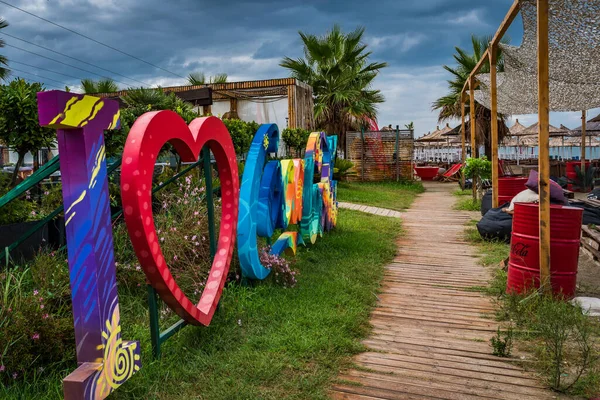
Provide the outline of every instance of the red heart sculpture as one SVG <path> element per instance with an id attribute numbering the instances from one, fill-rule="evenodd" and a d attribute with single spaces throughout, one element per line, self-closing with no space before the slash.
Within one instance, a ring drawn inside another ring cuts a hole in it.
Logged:
<path id="1" fill-rule="evenodd" d="M 235 150 L 229 132 L 221 120 L 215 117 L 198 118 L 191 122 L 189 127 L 179 115 L 171 111 L 148 112 L 138 118 L 131 129 L 122 155 L 121 193 L 126 225 L 137 257 L 150 283 L 165 303 L 183 319 L 194 325 L 209 325 L 222 292 L 232 258 L 237 225 L 239 190 L 238 173 Z M 155 228 L 151 203 L 152 180 L 156 159 L 162 147 L 167 142 L 171 143 L 184 162 L 195 162 L 203 146 L 207 143 L 216 160 L 221 184 L 222 202 L 221 223 L 216 253 L 205 288 L 197 305 L 191 302 L 178 286 L 173 277 L 163 256 Z"/>

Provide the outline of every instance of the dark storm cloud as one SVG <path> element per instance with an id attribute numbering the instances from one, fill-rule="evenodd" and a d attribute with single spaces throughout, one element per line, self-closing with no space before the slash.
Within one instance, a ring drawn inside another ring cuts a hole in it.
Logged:
<path id="1" fill-rule="evenodd" d="M 14 5 L 80 32 L 168 70 L 173 74 L 155 68 L 1 4 L 0 15 L 9 21 L 8 33 L 152 85 L 183 84 L 185 75 L 198 69 L 209 75 L 222 72 L 229 74 L 231 80 L 285 77 L 289 74 L 278 65 L 283 56 L 300 57 L 302 53 L 298 30 L 322 35 L 336 22 L 348 31 L 363 25 L 366 29 L 365 40 L 377 61 L 386 61 L 389 65 L 377 79 L 375 86 L 383 90 L 388 101 L 379 108 L 381 124 L 415 122 L 419 133 L 435 128 L 435 114 L 430 111 L 431 102 L 444 93 L 446 74 L 440 65 L 451 63 L 454 46 L 468 47 L 471 34 L 493 34 L 513 0 L 437 0 L 329 1 L 317 0 L 300 2 L 288 0 L 277 1 L 109 0 L 6 0 Z M 98 77 L 9 47 L 2 51 L 12 60 L 23 62 L 82 78 Z M 6 42 L 104 75 L 111 74 L 6 37 Z M 77 86 L 78 80 L 38 70 L 38 74 Z M 121 77 L 112 75 L 124 87 L 140 84 Z M 509 32 L 518 43 L 520 32 L 519 23 Z M 14 67 L 36 73 L 36 68 L 18 66 L 15 62 Z"/>

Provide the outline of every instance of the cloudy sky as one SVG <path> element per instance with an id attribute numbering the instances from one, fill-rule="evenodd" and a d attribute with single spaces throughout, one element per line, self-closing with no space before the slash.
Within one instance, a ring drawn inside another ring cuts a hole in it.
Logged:
<path id="1" fill-rule="evenodd" d="M 361 26 L 366 27 L 365 41 L 373 53 L 372 58 L 389 64 L 375 81 L 375 86 L 385 94 L 386 102 L 380 106 L 379 125 L 414 123 L 417 137 L 437 127 L 437 114 L 431 110 L 431 103 L 445 93 L 449 75 L 441 66 L 453 63 L 454 46 L 469 48 L 471 34 L 490 35 L 494 33 L 513 0 L 359 0 L 266 1 L 139 0 L 0 0 L 0 16 L 11 24 L 0 33 L 8 44 L 2 51 L 8 58 L 15 75 L 44 82 L 49 89 L 62 88 L 66 84 L 77 88 L 79 79 L 111 76 L 123 88 L 144 84 L 165 86 L 184 84 L 186 75 L 193 71 L 202 71 L 208 75 L 226 72 L 230 81 L 280 78 L 289 75 L 278 64 L 283 56 L 298 57 L 303 53 L 298 31 L 322 35 L 336 22 L 346 31 Z M 90 37 L 143 60 L 147 63 L 100 45 L 6 5 L 10 4 Z M 550 122 L 555 125 L 562 123 L 572 128 L 580 125 L 580 113 L 554 113 Z M 520 18 L 510 30 L 511 43 L 517 45 L 521 42 L 522 29 Z M 525 124 L 535 123 L 537 116 L 514 116 Z M 16 38 L 53 50 L 48 51 Z"/>

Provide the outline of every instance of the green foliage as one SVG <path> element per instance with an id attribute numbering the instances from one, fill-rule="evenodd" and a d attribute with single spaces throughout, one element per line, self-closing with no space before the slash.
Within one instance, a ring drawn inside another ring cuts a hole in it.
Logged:
<path id="1" fill-rule="evenodd" d="M 409 124 L 405 124 L 405 128 L 409 130 L 414 130 L 414 123 L 412 120 Z"/>
<path id="2" fill-rule="evenodd" d="M 29 83 L 19 77 L 6 85 L 0 86 L 0 141 L 4 142 L 8 147 L 19 154 L 19 158 L 11 184 L 15 183 L 17 172 L 23 161 L 25 154 L 29 152 L 35 152 L 44 147 L 49 147 L 57 136 L 53 129 L 40 127 L 38 118 L 37 99 L 37 93 L 44 90 L 41 83 Z"/>
<path id="3" fill-rule="evenodd" d="M 386 182 L 338 182 L 338 200 L 341 201 L 367 205 L 395 210 L 402 211 L 410 207 L 417 194 L 422 193 L 424 189 L 421 182 L 413 181 L 402 181 L 398 182 L 392 181 Z"/>
<path id="4" fill-rule="evenodd" d="M 73 324 L 69 290 L 68 269 L 65 260 L 65 253 L 58 256 L 52 252 L 37 258 L 29 268 L 14 268 L 0 274 L 0 325 L 0 383 L 5 384 L 24 379 L 31 381 L 37 377 L 45 375 L 45 370 L 51 370 L 73 360 L 75 352 Z"/>
<path id="5" fill-rule="evenodd" d="M 493 355 L 501 357 L 510 357 L 512 349 L 512 344 L 513 330 L 510 326 L 505 332 L 501 332 L 500 328 L 498 328 L 496 335 L 489 340 L 493 349 Z"/>
<path id="6" fill-rule="evenodd" d="M 195 398 L 201 391 L 203 398 L 292 399 L 302 398 L 326 399 L 331 384 L 341 370 L 349 365 L 352 355 L 364 350 L 361 341 L 369 331 L 369 317 L 384 270 L 384 265 L 393 259 L 396 249 L 395 241 L 401 229 L 400 220 L 340 210 L 338 227 L 309 249 L 299 248 L 295 266 L 300 271 L 297 288 L 292 289 L 278 285 L 273 278 L 247 287 L 230 282 L 224 289 L 219 308 L 210 325 L 201 329 L 188 327 L 170 339 L 163 349 L 163 357 L 160 362 L 151 362 L 151 349 L 144 273 L 137 269 L 137 263 L 126 264 L 127 257 L 135 257 L 124 247 L 127 237 L 116 227 L 115 239 L 118 261 L 117 269 L 123 337 L 140 340 L 144 368 L 111 396 L 120 399 L 172 398 Z M 30 368 L 25 380 L 12 378 L 7 368 L 2 378 L 7 385 L 0 384 L 0 398 L 53 399 L 62 396 L 62 379 L 76 367 L 74 360 L 74 340 L 65 341 L 69 346 L 61 349 L 60 332 L 53 342 L 44 342 L 44 351 L 53 351 L 51 361 L 44 365 L 36 364 Z M 196 246 L 188 235 L 186 250 L 177 249 L 186 239 L 180 220 L 180 210 L 173 210 L 173 217 L 166 216 L 156 225 L 166 239 L 161 243 L 171 266 L 176 251 L 188 251 Z M 198 202 L 184 204 L 187 184 L 181 189 L 174 186 L 165 211 L 159 199 L 157 213 L 170 213 L 173 207 L 188 206 L 186 218 L 192 222 Z M 173 274 L 190 297 L 194 299 L 195 271 L 189 273 L 178 270 Z M 177 316 L 161 305 L 162 329 L 178 320 Z M 209 260 L 199 255 L 190 267 L 203 271 Z M 22 289 L 28 295 L 35 286 L 28 277 Z M 63 255 L 58 253 L 54 257 L 66 268 Z M 232 384 L 223 376 L 235 377 L 236 384 Z M 74 330 L 69 320 L 69 333 Z M 197 179 L 192 176 L 192 188 Z M 0 342 L 7 339 L 0 334 Z M 197 229 L 207 229 L 204 224 Z"/>
<path id="7" fill-rule="evenodd" d="M 454 205 L 454 209 L 456 210 L 465 211 L 480 211 L 481 209 L 481 200 L 478 199 L 474 200 L 471 198 L 462 198 Z"/>
<path id="8" fill-rule="evenodd" d="M 191 85 L 198 86 L 208 84 L 217 84 L 226 83 L 228 79 L 228 75 L 225 73 L 220 73 L 213 76 L 209 77 L 208 82 L 205 75 L 203 72 L 193 72 L 188 75 L 187 81 Z"/>
<path id="9" fill-rule="evenodd" d="M 487 157 L 484 156 L 479 158 L 467 158 L 465 165 L 462 169 L 466 177 L 474 177 L 480 180 L 489 179 L 491 178 L 492 166 L 490 161 L 488 161 Z"/>
<path id="10" fill-rule="evenodd" d="M 174 93 L 166 93 L 160 89 L 138 88 L 140 89 L 129 89 L 123 100 L 128 105 L 121 110 L 121 128 L 117 130 L 107 131 L 105 134 L 105 143 L 107 156 L 110 157 L 120 156 L 121 154 L 130 129 L 138 118 L 145 113 L 150 111 L 167 110 L 171 110 L 177 113 L 189 124 L 197 115 L 192 105 L 176 97 Z"/>
<path id="11" fill-rule="evenodd" d="M 534 290 L 524 294 L 506 294 L 507 274 L 504 269 L 495 268 L 493 277 L 488 287 L 481 290 L 497 299 L 499 306 L 497 317 L 508 324 L 508 329 L 503 338 L 499 330 L 497 336 L 490 341 L 495 355 L 505 348 L 504 343 L 513 341 L 532 350 L 535 355 L 534 366 L 554 390 L 581 395 L 591 398 L 600 394 L 599 378 L 600 374 L 598 340 L 600 336 L 600 323 L 582 311 L 581 307 L 569 303 L 560 296 L 545 296 Z M 484 258 L 483 265 L 496 265 L 510 254 L 508 244 L 482 240 L 474 229 L 468 228 L 466 239 L 477 244 Z"/>
<path id="12" fill-rule="evenodd" d="M 575 165 L 576 178 L 567 182 L 572 184 L 575 190 L 589 190 L 593 189 L 594 185 L 595 175 L 597 168 L 592 166 L 587 167 L 583 173 L 581 170 L 581 165 Z"/>
<path id="13" fill-rule="evenodd" d="M 227 128 L 231 136 L 235 150 L 237 155 L 247 154 L 255 134 L 259 127 L 259 124 L 253 121 L 251 122 L 247 122 L 237 119 L 224 119 L 223 122 Z"/>
<path id="14" fill-rule="evenodd" d="M 104 78 L 97 81 L 90 79 L 85 79 L 81 80 L 81 85 L 85 94 L 113 93 L 119 91 L 118 85 L 110 78 Z"/>
<path id="15" fill-rule="evenodd" d="M 487 49 L 492 37 L 479 37 L 472 34 L 471 41 L 471 47 L 472 53 L 468 50 L 459 47 L 455 47 L 455 51 L 454 58 L 456 62 L 455 66 L 444 65 L 443 68 L 451 74 L 451 78 L 448 82 L 448 94 L 436 100 L 433 104 L 433 110 L 439 110 L 439 121 L 451 118 L 460 118 L 461 114 L 460 101 L 460 96 L 464 86 L 471 72 L 475 67 Z M 500 47 L 498 47 L 497 60 L 497 68 L 498 72 L 504 72 L 504 61 L 503 54 Z M 481 68 L 480 73 L 489 73 L 490 69 L 489 62 L 485 62 Z M 469 103 L 467 102 L 465 108 L 466 115 L 469 115 Z M 506 39 L 501 42 L 508 44 L 510 40 Z M 476 104 L 478 108 L 482 107 L 478 104 Z"/>
<path id="16" fill-rule="evenodd" d="M 293 149 L 297 157 L 303 155 L 311 132 L 308 130 L 300 128 L 287 128 L 282 131 L 282 138 L 288 148 Z"/>
<path id="17" fill-rule="evenodd" d="M 2 55 L 0 55 L 0 80 L 4 80 L 9 76 L 10 72 L 11 71 L 7 68 L 6 68 L 2 66 L 7 66 L 8 61 L 6 57 Z M 0 17 L 0 29 L 3 29 L 9 26 L 8 22 Z M 1 37 L 0 39 L 0 49 L 5 47 L 5 43 L 3 39 Z"/>
<path id="18" fill-rule="evenodd" d="M 341 181 L 345 179 L 349 176 L 356 176 L 358 172 L 351 170 L 354 166 L 352 162 L 344 159 L 336 158 L 334 168 L 334 180 Z"/>
<path id="19" fill-rule="evenodd" d="M 34 204 L 25 198 L 30 195 L 25 195 L 16 199 L 15 199 L 0 209 L 0 225 L 4 225 L 14 223 L 27 221 L 31 216 L 34 209 Z M 10 187 L 8 178 L 6 174 L 0 174 L 0 197 L 4 196 L 9 191 Z"/>
<path id="20" fill-rule="evenodd" d="M 367 45 L 363 43 L 364 28 L 360 27 L 349 33 L 344 33 L 338 25 L 334 25 L 332 30 L 321 36 L 299 32 L 304 48 L 304 58 L 293 59 L 286 56 L 279 64 L 290 71 L 292 77 L 307 83 L 313 88 L 314 102 L 314 112 L 318 126 L 324 129 L 327 133 L 340 135 L 339 145 L 343 148 L 345 141 L 345 133 L 352 127 L 359 129 L 358 123 L 366 118 L 376 118 L 377 105 L 384 102 L 384 98 L 380 91 L 372 89 L 373 82 L 381 69 L 388 65 L 384 62 L 368 62 L 371 52 L 367 51 Z"/>

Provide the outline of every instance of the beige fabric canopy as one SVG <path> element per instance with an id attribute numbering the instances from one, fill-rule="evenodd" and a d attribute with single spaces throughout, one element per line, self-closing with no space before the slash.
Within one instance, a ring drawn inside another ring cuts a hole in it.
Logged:
<path id="1" fill-rule="evenodd" d="M 600 85 L 598 81 L 600 73 L 600 0 L 549 0 L 549 84 L 550 88 L 549 103 L 551 111 L 579 111 L 600 106 Z M 506 114 L 529 114 L 538 112 L 537 77 L 536 0 L 519 0 L 524 32 L 522 44 L 518 47 L 501 45 L 504 56 L 504 72 L 497 74 L 498 112 Z M 481 104 L 490 109 L 489 74 L 478 74 L 477 79 L 480 84 L 480 90 L 475 91 L 475 98 Z"/>

